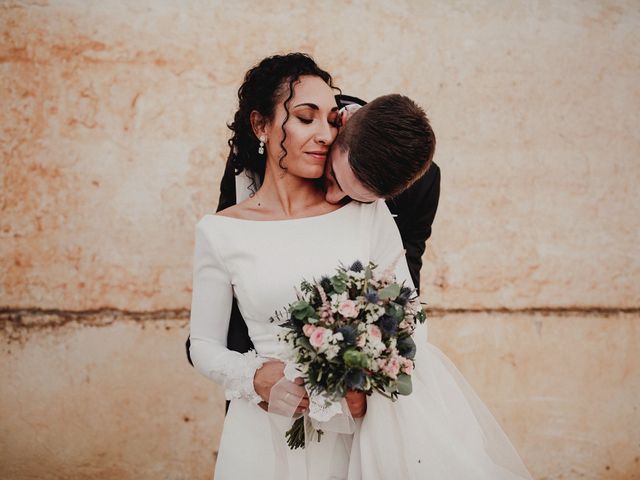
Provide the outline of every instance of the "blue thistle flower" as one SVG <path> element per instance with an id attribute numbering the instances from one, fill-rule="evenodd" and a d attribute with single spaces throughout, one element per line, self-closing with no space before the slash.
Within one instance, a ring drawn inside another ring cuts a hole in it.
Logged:
<path id="1" fill-rule="evenodd" d="M 398 321 L 393 317 L 386 314 L 380 318 L 379 323 L 380 328 L 383 334 L 387 336 L 391 336 L 396 334 L 398 329 Z"/>
<path id="2" fill-rule="evenodd" d="M 320 281 L 320 285 L 327 294 L 331 293 L 333 288 L 332 285 L 331 281 L 327 276 L 323 276 Z"/>
<path id="3" fill-rule="evenodd" d="M 378 302 L 379 298 L 378 294 L 375 290 L 369 289 L 365 295 L 365 298 L 368 303 L 370 303 L 374 304 Z"/>
<path id="4" fill-rule="evenodd" d="M 343 337 L 343 342 L 345 346 L 350 346 L 355 345 L 357 336 L 356 331 L 353 327 L 349 325 L 345 325 L 337 329 L 335 333 L 341 333 Z"/>
<path id="5" fill-rule="evenodd" d="M 400 291 L 400 293 L 396 299 L 395 302 L 403 306 L 407 304 L 410 299 L 412 294 L 413 294 L 413 289 L 412 289 L 408 287 L 402 287 Z"/>
<path id="6" fill-rule="evenodd" d="M 346 373 L 345 381 L 347 388 L 352 389 L 363 389 L 365 382 L 365 376 L 363 370 L 359 368 L 352 368 Z"/>
<path id="7" fill-rule="evenodd" d="M 354 272 L 360 272 L 364 270 L 364 268 L 361 262 L 357 260 L 350 266 L 350 268 L 349 269 Z"/>

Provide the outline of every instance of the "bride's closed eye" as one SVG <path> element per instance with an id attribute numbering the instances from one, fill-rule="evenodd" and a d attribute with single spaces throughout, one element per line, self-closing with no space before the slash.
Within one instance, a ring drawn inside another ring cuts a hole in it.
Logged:
<path id="1" fill-rule="evenodd" d="M 335 128 L 339 128 L 343 125 L 341 125 L 340 116 L 337 116 L 333 119 L 328 120 L 329 125 L 330 125 Z M 312 118 L 306 118 L 297 116 L 296 118 L 304 124 L 310 124 L 312 123 L 314 119 Z"/>

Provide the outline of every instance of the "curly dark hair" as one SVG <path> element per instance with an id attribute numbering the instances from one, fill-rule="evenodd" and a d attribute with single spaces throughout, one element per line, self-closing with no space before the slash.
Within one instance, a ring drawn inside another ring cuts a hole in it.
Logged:
<path id="1" fill-rule="evenodd" d="M 266 155 L 258 153 L 259 141 L 253 132 L 250 120 L 251 112 L 255 110 L 261 114 L 265 119 L 272 120 L 277 103 L 285 94 L 284 106 L 286 114 L 282 127 L 284 135 L 281 144 L 284 153 L 279 159 L 280 168 L 285 168 L 282 162 L 287 154 L 284 144 L 287 135 L 284 127 L 289 118 L 288 105 L 294 93 L 294 85 L 302 75 L 310 75 L 319 77 L 330 87 L 339 91 L 333 84 L 331 74 L 321 69 L 309 55 L 295 52 L 284 55 L 274 55 L 264 59 L 245 74 L 243 83 L 238 90 L 239 105 L 232 123 L 227 125 L 233 133 L 228 142 L 230 149 L 228 160 L 234 168 L 236 175 L 247 169 L 258 174 L 263 179 L 266 165 Z"/>

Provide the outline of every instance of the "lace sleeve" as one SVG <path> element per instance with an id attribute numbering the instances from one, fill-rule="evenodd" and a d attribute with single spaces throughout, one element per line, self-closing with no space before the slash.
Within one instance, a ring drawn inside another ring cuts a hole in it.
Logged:
<path id="1" fill-rule="evenodd" d="M 253 381 L 256 370 L 260 368 L 265 360 L 252 351 L 244 354 L 226 349 L 226 341 L 229 325 L 233 294 L 230 274 L 213 246 L 211 221 L 216 221 L 210 217 L 206 217 L 197 224 L 193 268 L 193 288 L 190 321 L 190 354 L 195 368 L 201 373 L 223 387 L 227 399 L 245 398 L 255 403 L 261 402 L 261 398 L 255 391 Z"/>
<path id="2" fill-rule="evenodd" d="M 259 355 L 253 350 L 250 351 L 242 355 L 242 362 L 235 358 L 224 365 L 222 376 L 222 381 L 225 391 L 225 399 L 230 400 L 240 398 L 245 398 L 256 404 L 262 401 L 262 398 L 255 392 L 253 380 L 256 372 L 263 364 L 267 360 Z"/>

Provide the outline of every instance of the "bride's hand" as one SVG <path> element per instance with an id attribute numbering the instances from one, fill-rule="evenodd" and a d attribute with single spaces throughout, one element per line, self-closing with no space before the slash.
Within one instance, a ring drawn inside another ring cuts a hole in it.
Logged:
<path id="1" fill-rule="evenodd" d="M 272 387 L 284 376 L 284 363 L 277 360 L 269 360 L 262 365 L 256 372 L 254 376 L 254 388 L 257 394 L 266 402 L 268 402 Z"/>
<path id="2" fill-rule="evenodd" d="M 257 394 L 262 398 L 264 402 L 268 404 L 272 387 L 284 377 L 284 363 L 278 360 L 269 360 L 263 364 L 261 368 L 257 370 L 254 376 L 254 388 Z M 286 389 L 291 395 L 286 394 L 285 399 L 290 399 L 294 401 L 298 398 L 302 398 L 297 405 L 291 405 L 291 408 L 296 407 L 296 413 L 302 413 L 308 408 L 309 404 L 307 393 L 303 386 L 301 379 L 296 379 L 295 383 L 290 382 Z"/>
<path id="3" fill-rule="evenodd" d="M 354 390 L 349 390 L 346 395 L 345 398 L 350 411 L 353 418 L 359 418 L 364 416 L 366 412 L 367 405 L 366 400 L 366 395 L 362 392 Z"/>

